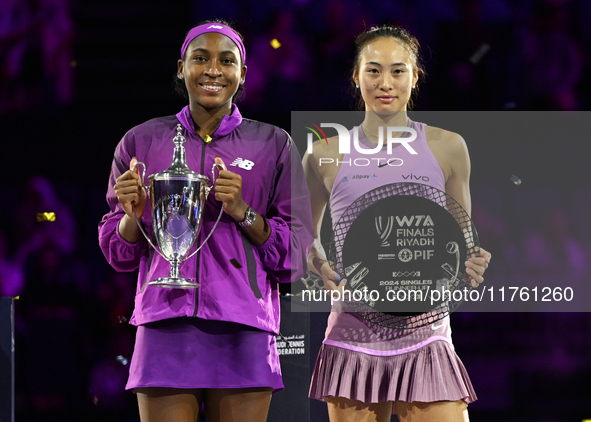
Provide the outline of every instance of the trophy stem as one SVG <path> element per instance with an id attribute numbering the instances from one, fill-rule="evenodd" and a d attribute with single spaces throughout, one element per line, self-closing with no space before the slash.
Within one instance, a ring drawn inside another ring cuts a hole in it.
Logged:
<path id="1" fill-rule="evenodd" d="M 174 260 L 170 262 L 171 264 L 171 269 L 169 275 L 170 278 L 174 278 L 176 279 L 180 278 L 180 263 L 178 260 Z"/>
<path id="2" fill-rule="evenodd" d="M 171 271 L 167 277 L 161 277 L 149 283 L 149 285 L 162 287 L 167 288 L 186 288 L 184 289 L 198 288 L 199 284 L 191 279 L 185 278 L 180 277 L 180 262 L 178 259 L 170 261 L 171 265 Z"/>

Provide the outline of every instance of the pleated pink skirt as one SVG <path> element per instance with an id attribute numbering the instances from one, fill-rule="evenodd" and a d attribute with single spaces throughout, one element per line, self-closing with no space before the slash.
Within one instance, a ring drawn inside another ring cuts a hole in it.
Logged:
<path id="1" fill-rule="evenodd" d="M 415 351 L 393 356 L 375 356 L 325 344 L 321 347 L 313 373 L 309 396 L 314 399 L 325 400 L 331 397 L 342 397 L 367 403 L 375 403 L 393 401 L 409 402 L 464 401 L 469 404 L 477 399 L 474 389 L 464 366 L 450 344 L 443 341 L 435 341 Z"/>

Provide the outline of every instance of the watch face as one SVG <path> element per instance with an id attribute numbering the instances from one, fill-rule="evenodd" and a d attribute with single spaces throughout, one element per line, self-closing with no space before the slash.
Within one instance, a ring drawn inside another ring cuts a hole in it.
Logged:
<path id="1" fill-rule="evenodd" d="M 256 212 L 250 207 L 249 207 L 246 212 L 244 221 L 240 222 L 240 226 L 244 227 L 249 226 L 253 224 L 256 218 Z"/>
<path id="2" fill-rule="evenodd" d="M 254 223 L 254 221 L 256 218 L 256 212 L 251 208 L 249 208 L 247 212 L 247 218 L 250 222 L 250 224 Z"/>

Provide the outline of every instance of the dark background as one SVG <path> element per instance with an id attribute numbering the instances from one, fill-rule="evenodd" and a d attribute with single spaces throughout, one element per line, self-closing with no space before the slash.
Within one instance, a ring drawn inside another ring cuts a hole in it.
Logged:
<path id="1" fill-rule="evenodd" d="M 583 113 L 591 104 L 589 60 L 591 3 L 581 0 L 454 0 L 370 2 L 329 0 L 176 2 L 45 0 L 1 0 L 0 5 L 0 125 L 2 182 L 0 186 L 0 294 L 20 297 L 16 302 L 16 420 L 113 420 L 138 419 L 134 394 L 123 391 L 128 369 L 117 356 L 130 359 L 135 329 L 125 323 L 132 311 L 136 274 L 115 273 L 106 263 L 97 243 L 97 223 L 108 209 L 104 198 L 114 147 L 126 131 L 149 118 L 177 113 L 186 103 L 173 92 L 172 83 L 181 44 L 187 30 L 203 19 L 222 18 L 233 21 L 245 39 L 248 69 L 244 96 L 238 103 L 244 116 L 272 123 L 289 130 L 291 110 L 354 110 L 350 79 L 355 35 L 376 24 L 401 24 L 420 40 L 427 74 L 414 107 L 417 111 L 488 111 L 498 113 L 539 112 L 539 121 L 549 124 L 557 111 Z M 555 131 L 552 136 L 534 137 L 524 124 L 522 136 L 507 136 L 506 128 L 498 127 L 496 136 L 466 138 L 472 161 L 473 218 L 480 232 L 481 244 L 493 253 L 493 263 L 487 274 L 487 283 L 534 280 L 539 276 L 554 276 L 558 286 L 589 282 L 590 210 L 587 127 Z M 591 313 L 460 313 L 452 315 L 454 343 L 472 378 L 480 400 L 470 406 L 471 420 L 579 420 L 591 417 Z M 56 223 L 35 223 L 39 204 L 57 213 Z M 311 318 L 317 332 L 322 332 L 324 320 Z M 519 187 L 508 179 L 514 174 L 524 181 Z M 325 405 L 312 402 L 311 409 L 322 413 Z M 270 46 L 274 37 L 282 44 L 277 50 Z"/>

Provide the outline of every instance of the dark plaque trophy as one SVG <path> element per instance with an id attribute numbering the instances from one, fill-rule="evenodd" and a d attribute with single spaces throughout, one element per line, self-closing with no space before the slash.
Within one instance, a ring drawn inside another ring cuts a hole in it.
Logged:
<path id="1" fill-rule="evenodd" d="M 144 230 L 136 214 L 135 215 L 139 228 L 152 247 L 171 264 L 171 270 L 168 276 L 155 279 L 148 285 L 170 288 L 196 288 L 200 285 L 194 280 L 180 276 L 180 263 L 194 255 L 207 241 L 215 229 L 223 212 L 223 205 L 215 224 L 208 236 L 199 247 L 189 254 L 199 234 L 204 204 L 210 191 L 215 185 L 215 168 L 224 169 L 223 164 L 215 163 L 212 168 L 213 185 L 209 186 L 209 178 L 191 171 L 185 162 L 185 139 L 181 133 L 182 126 L 178 124 L 177 133 L 173 140 L 175 145 L 173 158 L 173 162 L 167 170 L 148 176 L 149 186 L 144 186 L 150 199 L 152 223 L 152 231 L 157 247 Z M 140 164 L 144 167 L 143 182 L 145 175 L 145 163 L 137 162 L 134 167 Z"/>
<path id="2" fill-rule="evenodd" d="M 464 275 L 466 259 L 472 256 L 479 256 L 479 245 L 477 232 L 469 216 L 459 203 L 443 191 L 427 185 L 412 183 L 394 183 L 377 188 L 361 196 L 345 211 L 333 229 L 335 239 L 329 246 L 329 258 L 336 272 L 346 277 L 348 281 L 344 300 L 357 314 L 374 323 L 391 328 L 415 328 L 432 323 L 448 315 L 462 303 L 464 298 L 463 290 L 470 288 L 469 277 Z"/>

